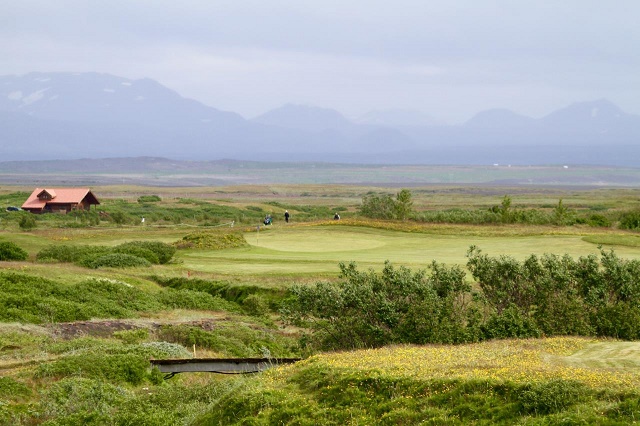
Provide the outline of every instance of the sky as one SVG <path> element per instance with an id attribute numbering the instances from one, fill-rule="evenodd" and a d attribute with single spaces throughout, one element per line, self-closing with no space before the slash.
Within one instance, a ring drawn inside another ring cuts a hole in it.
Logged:
<path id="1" fill-rule="evenodd" d="M 575 102 L 606 98 L 628 113 L 640 114 L 640 0 L 439 0 L 169 0 L 0 0 L 0 75 L 40 72 L 102 72 L 133 79 L 151 78 L 186 97 L 250 118 L 288 103 L 333 108 L 353 119 L 372 110 L 403 109 L 420 111 L 436 119 L 453 124 L 465 121 L 478 112 L 494 108 L 507 108 L 524 115 L 537 118 Z"/>

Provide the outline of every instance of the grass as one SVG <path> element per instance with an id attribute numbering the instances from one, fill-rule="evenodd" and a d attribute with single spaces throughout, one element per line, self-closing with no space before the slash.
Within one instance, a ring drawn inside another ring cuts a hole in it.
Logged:
<path id="1" fill-rule="evenodd" d="M 629 424 L 637 415 L 637 389 L 640 379 L 637 369 L 619 365 L 615 367 L 567 365 L 565 359 L 579 359 L 595 346 L 614 352 L 622 342 L 566 338 L 498 341 L 458 346 L 404 346 L 351 352 L 317 355 L 297 364 L 267 371 L 251 382 L 238 380 L 233 393 L 224 394 L 220 401 L 196 421 L 198 425 L 223 423 L 230 424 L 337 424 L 358 425 L 381 424 L 529 424 Z"/>
<path id="2" fill-rule="evenodd" d="M 195 341 L 199 356 L 259 356 L 265 349 L 280 357 L 305 353 L 298 345 L 299 328 L 278 328 L 277 300 L 268 297 L 279 292 L 258 289 L 258 294 L 271 310 L 268 314 L 251 316 L 239 300 L 233 308 L 187 309 L 182 305 L 137 311 L 125 319 L 103 318 L 62 324 L 50 322 L 40 325 L 0 324 L 0 424 L 172 424 L 411 424 L 423 421 L 432 424 L 628 424 L 640 417 L 640 348 L 636 342 L 570 338 L 496 341 L 456 346 L 397 346 L 365 351 L 319 354 L 297 365 L 240 378 L 218 377 L 206 374 L 181 375 L 163 384 L 147 368 L 147 343 L 192 352 Z M 465 252 L 474 243 L 490 256 L 509 255 L 521 260 L 533 253 L 568 254 L 575 257 L 598 252 L 598 244 L 614 248 L 621 258 L 640 259 L 640 245 L 637 233 L 581 227 L 481 226 L 362 221 L 352 215 L 366 192 L 394 193 L 399 189 L 364 186 L 278 184 L 212 188 L 147 188 L 123 186 L 94 188 L 100 199 L 117 206 L 116 197 L 143 209 L 135 200 L 148 193 L 160 195 L 159 208 L 187 207 L 219 204 L 239 209 L 251 206 L 256 217 L 271 211 L 277 223 L 257 233 L 249 220 L 233 229 L 244 236 L 247 246 L 220 249 L 190 248 L 177 251 L 174 262 L 149 268 L 92 270 L 71 264 L 33 263 L 36 252 L 54 243 L 113 246 L 138 239 L 171 243 L 202 229 L 168 223 L 161 226 L 117 226 L 104 222 L 97 228 L 58 228 L 48 219 L 31 232 L 0 226 L 0 241 L 13 241 L 28 251 L 31 260 L 24 262 L 0 262 L 0 271 L 49 279 L 69 288 L 93 278 L 112 280 L 129 285 L 155 301 L 164 291 L 152 277 L 217 280 L 237 291 L 250 287 L 280 289 L 291 284 L 337 278 L 339 262 L 357 261 L 360 270 L 381 269 L 385 260 L 414 269 L 426 268 L 433 260 L 450 265 L 466 263 Z M 504 194 L 511 194 L 515 207 L 553 208 L 561 197 L 568 207 L 606 211 L 638 206 L 638 189 L 614 189 L 518 188 L 454 185 L 414 189 L 418 209 L 487 208 L 499 204 Z M 343 220 L 335 223 L 328 218 L 301 224 L 301 214 L 310 207 L 340 209 Z M 90 370 L 106 352 L 124 368 L 107 373 Z M 284 205 L 293 213 L 293 223 L 285 226 L 279 215 Z M 122 336 L 133 338 L 136 330 L 146 330 L 141 342 L 128 344 Z M 141 375 L 122 379 L 128 363 Z M 196 292 L 184 294 L 183 302 L 203 300 Z"/>
<path id="3" fill-rule="evenodd" d="M 531 254 L 553 253 L 561 255 L 568 253 L 575 257 L 598 253 L 597 244 L 589 242 L 578 233 L 569 233 L 565 235 L 543 235 L 471 236 L 467 235 L 472 226 L 458 226 L 461 235 L 457 235 L 455 227 L 449 227 L 441 234 L 428 234 L 351 226 L 275 226 L 265 231 L 254 231 L 245 233 L 245 238 L 251 247 L 231 250 L 213 251 L 188 251 L 178 255 L 184 267 L 198 271 L 232 275 L 285 274 L 290 276 L 316 274 L 329 275 L 338 273 L 337 264 L 342 261 L 354 261 L 362 267 L 379 269 L 386 259 L 396 264 L 418 269 L 427 267 L 432 260 L 451 265 L 455 264 L 462 265 L 467 264 L 465 255 L 470 245 L 475 244 L 490 256 L 509 255 L 521 261 Z M 640 248 L 627 246 L 615 246 L 616 252 L 623 258 L 640 259 Z M 484 227 L 474 227 L 475 231 L 482 231 Z"/>

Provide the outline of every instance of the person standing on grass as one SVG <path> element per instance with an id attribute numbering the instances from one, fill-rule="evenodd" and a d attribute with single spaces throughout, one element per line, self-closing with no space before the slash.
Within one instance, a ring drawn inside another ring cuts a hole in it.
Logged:
<path id="1" fill-rule="evenodd" d="M 287 222 L 288 224 L 290 215 L 288 211 L 289 210 L 285 210 L 284 216 L 285 220 L 285 222 Z"/>

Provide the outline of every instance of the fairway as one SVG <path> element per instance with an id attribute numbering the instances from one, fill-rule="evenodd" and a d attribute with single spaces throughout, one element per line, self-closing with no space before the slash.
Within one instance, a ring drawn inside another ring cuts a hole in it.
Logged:
<path id="1" fill-rule="evenodd" d="M 428 267 L 432 260 L 450 265 L 465 265 L 468 246 L 475 245 L 491 256 L 508 255 L 521 260 L 532 254 L 540 255 L 547 253 L 560 255 L 569 254 L 576 257 L 599 253 L 597 245 L 583 241 L 581 235 L 502 236 L 463 236 L 414 233 L 359 227 L 319 227 L 273 228 L 266 231 L 244 233 L 245 238 L 251 247 L 246 248 L 216 251 L 191 251 L 180 255 L 185 267 L 200 271 L 234 275 L 253 274 L 289 274 L 293 275 L 324 274 L 337 274 L 339 262 L 356 262 L 360 267 L 380 269 L 387 259 L 395 265 L 402 265 L 417 269 Z M 640 259 L 640 247 L 616 247 L 615 251 L 621 258 Z"/>

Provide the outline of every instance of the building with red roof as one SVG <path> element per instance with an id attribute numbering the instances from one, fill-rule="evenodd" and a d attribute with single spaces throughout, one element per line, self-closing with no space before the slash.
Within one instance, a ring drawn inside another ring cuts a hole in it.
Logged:
<path id="1" fill-rule="evenodd" d="M 79 209 L 84 210 L 89 210 L 91 206 L 100 204 L 94 194 L 87 188 L 52 188 L 46 189 L 36 188 L 22 206 L 22 209 L 35 213 L 53 212 L 64 213 Z"/>

